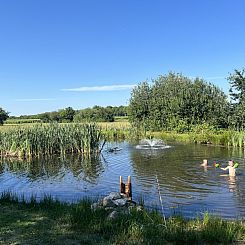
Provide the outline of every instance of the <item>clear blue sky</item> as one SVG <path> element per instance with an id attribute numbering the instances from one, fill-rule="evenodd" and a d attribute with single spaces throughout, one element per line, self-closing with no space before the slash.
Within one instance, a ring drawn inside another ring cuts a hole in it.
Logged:
<path id="1" fill-rule="evenodd" d="M 0 0 L 0 106 L 14 115 L 31 114 L 59 109 L 70 106 L 76 109 L 97 105 L 126 105 L 129 99 L 131 86 L 147 79 L 150 80 L 169 71 L 181 72 L 185 75 L 202 77 L 216 84 L 227 93 L 229 85 L 225 77 L 236 68 L 240 69 L 245 66 L 245 0 L 207 0 L 203 1 L 191 0 L 65 0 Z"/>

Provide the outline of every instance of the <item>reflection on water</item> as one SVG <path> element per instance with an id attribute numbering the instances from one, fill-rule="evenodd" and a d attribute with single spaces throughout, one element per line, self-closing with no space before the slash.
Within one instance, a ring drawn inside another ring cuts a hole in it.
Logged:
<path id="1" fill-rule="evenodd" d="M 84 196 L 95 196 L 104 195 L 110 192 L 119 190 L 119 176 L 122 175 L 124 179 L 129 175 L 132 175 L 133 195 L 136 199 L 144 196 L 146 206 L 159 206 L 159 200 L 157 180 L 159 184 L 165 212 L 168 214 L 175 212 L 180 212 L 186 216 L 191 217 L 195 216 L 199 212 L 209 211 L 227 218 L 244 217 L 245 211 L 245 164 L 243 151 L 219 147 L 195 145 L 171 145 L 171 148 L 165 149 L 136 149 L 136 146 L 125 143 L 111 143 L 106 147 L 121 147 L 121 151 L 112 152 L 104 151 L 102 156 L 98 157 L 84 158 L 71 156 L 64 159 L 55 157 L 47 159 L 41 159 L 29 163 L 16 160 L 2 160 L 0 166 L 0 192 L 8 190 L 28 196 L 35 194 L 37 198 L 41 198 L 45 193 L 66 201 L 74 201 Z M 237 177 L 220 176 L 223 172 L 219 169 L 212 167 L 205 169 L 199 166 L 203 159 L 208 159 L 211 165 L 214 161 L 220 162 L 225 166 L 228 159 L 232 159 L 240 163 Z"/>

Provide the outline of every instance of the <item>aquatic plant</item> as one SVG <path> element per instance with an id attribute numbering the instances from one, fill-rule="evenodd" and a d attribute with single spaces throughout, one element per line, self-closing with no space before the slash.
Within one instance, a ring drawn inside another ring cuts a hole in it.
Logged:
<path id="1" fill-rule="evenodd" d="M 101 129 L 95 124 L 63 124 L 54 123 L 50 124 L 37 124 L 30 127 L 13 127 L 8 130 L 0 131 L 0 155 L 24 157 L 35 157 L 43 155 L 64 154 L 70 153 L 87 154 L 100 152 L 100 144 L 102 137 Z"/>

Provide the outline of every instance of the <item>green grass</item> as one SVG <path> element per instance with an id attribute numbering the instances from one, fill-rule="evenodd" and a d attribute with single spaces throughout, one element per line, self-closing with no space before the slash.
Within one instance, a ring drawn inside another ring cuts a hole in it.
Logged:
<path id="1" fill-rule="evenodd" d="M 106 218 L 108 214 L 104 209 L 94 211 L 90 209 L 91 200 L 85 199 L 77 204 L 65 204 L 51 199 L 47 197 L 38 204 L 33 198 L 29 204 L 22 199 L 20 200 L 8 193 L 4 193 L 0 199 L 0 244 L 219 244 L 229 244 L 239 241 L 244 245 L 245 233 L 244 223 L 237 221 L 228 221 L 213 217 L 205 214 L 203 219 L 198 218 L 190 220 L 179 217 L 168 218 L 166 222 L 166 227 L 161 215 L 155 211 L 143 211 L 139 212 L 134 210 L 128 215 L 121 215 L 115 220 L 109 220 Z"/>
<path id="2" fill-rule="evenodd" d="M 8 124 L 6 125 L 11 124 L 15 125 L 22 124 L 28 124 L 37 123 L 41 123 L 41 119 L 7 119 L 4 123 L 4 124 Z"/>
<path id="3" fill-rule="evenodd" d="M 223 130 L 218 130 L 214 131 L 207 129 L 196 131 L 184 133 L 178 133 L 174 131 L 161 131 L 157 132 L 145 131 L 142 129 L 138 129 L 131 127 L 130 123 L 126 121 L 118 121 L 116 122 L 100 122 L 97 124 L 102 131 L 103 135 L 106 140 L 113 141 L 126 140 L 133 141 L 147 137 L 151 137 L 160 138 L 166 141 L 172 141 L 190 143 L 197 143 L 219 145 L 230 147 L 245 148 L 245 131 Z M 0 128 L 0 136 L 4 132 L 12 131 L 17 126 L 9 125 L 5 125 Z M 31 128 L 35 127 L 36 124 L 22 124 L 18 127 L 24 129 Z M 58 124 L 61 125 L 75 125 L 72 123 L 67 123 L 65 124 Z M 75 124 L 78 125 L 83 125 L 81 124 Z"/>

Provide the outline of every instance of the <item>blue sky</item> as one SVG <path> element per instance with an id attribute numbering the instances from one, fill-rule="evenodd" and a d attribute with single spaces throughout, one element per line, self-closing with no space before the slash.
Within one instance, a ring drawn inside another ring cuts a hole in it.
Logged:
<path id="1" fill-rule="evenodd" d="M 189 0 L 116 0 L 0 0 L 0 106 L 14 115 L 29 114 L 55 110 L 70 106 L 76 109 L 88 107 L 95 105 L 126 105 L 129 99 L 132 86 L 146 79 L 150 80 L 170 71 L 180 72 L 191 77 L 197 76 L 205 78 L 221 87 L 227 93 L 229 85 L 225 78 L 235 69 L 240 69 L 245 66 L 244 62 L 245 54 L 245 18 L 244 14 L 245 0 L 207 0 L 203 1 Z"/>

